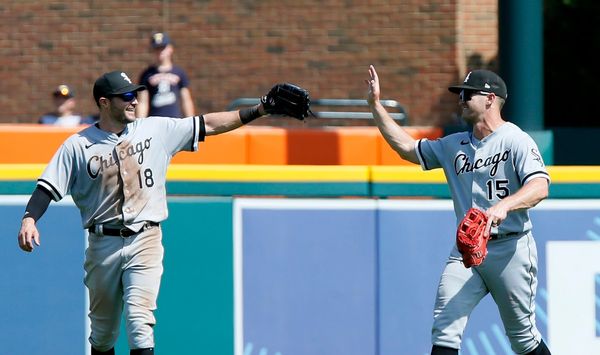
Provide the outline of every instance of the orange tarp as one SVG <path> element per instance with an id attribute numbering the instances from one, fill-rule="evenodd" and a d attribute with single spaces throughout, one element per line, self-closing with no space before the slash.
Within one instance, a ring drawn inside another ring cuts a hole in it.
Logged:
<path id="1" fill-rule="evenodd" d="M 208 136 L 196 153 L 184 152 L 177 154 L 172 163 L 201 164 L 257 164 L 280 165 L 402 165 L 410 164 L 401 159 L 388 145 L 375 127 L 337 127 L 290 129 L 275 127 L 247 126 L 234 131 L 216 136 Z M 0 164 L 47 163 L 64 140 L 85 127 L 68 128 L 34 125 L 0 125 Z M 441 128 L 431 127 L 404 127 L 415 138 L 439 138 L 443 132 Z"/>

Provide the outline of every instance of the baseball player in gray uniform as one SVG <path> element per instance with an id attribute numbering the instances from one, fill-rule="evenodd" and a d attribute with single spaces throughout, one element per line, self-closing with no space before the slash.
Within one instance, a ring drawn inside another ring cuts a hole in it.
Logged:
<path id="1" fill-rule="evenodd" d="M 69 137 L 58 150 L 39 179 L 35 190 L 29 200 L 18 236 L 19 247 L 28 253 L 41 243 L 36 223 L 46 210 L 51 200 L 58 201 L 70 193 L 76 205 L 80 209 L 83 227 L 89 231 L 89 243 L 85 257 L 85 284 L 89 290 L 91 333 L 89 338 L 93 354 L 113 354 L 119 331 L 121 314 L 124 310 L 130 354 L 154 355 L 153 315 L 161 281 L 163 252 L 160 222 L 167 218 L 167 205 L 165 188 L 167 167 L 173 155 L 180 151 L 197 151 L 199 142 L 209 135 L 214 135 L 230 131 L 265 114 L 269 106 L 264 103 L 237 111 L 212 113 L 181 119 L 163 117 L 135 118 L 136 94 L 146 87 L 133 84 L 125 72 L 113 71 L 98 77 L 92 89 L 100 114 L 99 122 Z"/>
<path id="2" fill-rule="evenodd" d="M 443 168 L 451 192 L 458 225 L 469 208 L 475 207 L 485 212 L 489 219 L 487 227 L 492 238 L 488 243 L 488 255 L 481 265 L 469 268 L 463 266 L 461 254 L 455 246 L 451 252 L 440 280 L 434 310 L 434 320 L 432 330 L 432 355 L 458 354 L 462 336 L 470 313 L 483 297 L 490 293 L 498 307 L 511 346 L 515 354 L 546 355 L 550 353 L 536 327 L 535 318 L 535 299 L 537 283 L 537 254 L 528 210 L 547 197 L 550 178 L 534 140 L 515 125 L 503 119 L 500 112 L 508 96 L 505 82 L 496 74 L 487 70 L 474 70 L 467 75 L 462 84 L 449 87 L 450 91 L 458 94 L 463 118 L 473 127 L 472 131 L 452 134 L 436 140 L 414 139 L 393 121 L 381 104 L 379 79 L 374 67 L 369 66 L 368 101 L 379 129 L 390 146 L 404 159 L 419 165 L 425 170 Z"/>

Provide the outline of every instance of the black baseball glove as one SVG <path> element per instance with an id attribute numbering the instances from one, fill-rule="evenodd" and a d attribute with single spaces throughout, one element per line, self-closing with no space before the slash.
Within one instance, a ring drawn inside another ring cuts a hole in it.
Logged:
<path id="1" fill-rule="evenodd" d="M 310 99 L 308 91 L 296 85 L 289 83 L 281 83 L 275 85 L 269 92 L 269 93 L 261 98 L 261 102 L 266 112 L 270 114 L 285 115 L 301 120 L 313 113 L 310 110 Z"/>

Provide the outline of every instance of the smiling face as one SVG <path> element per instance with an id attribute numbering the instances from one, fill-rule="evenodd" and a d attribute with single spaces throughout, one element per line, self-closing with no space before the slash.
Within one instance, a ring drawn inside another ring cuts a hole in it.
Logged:
<path id="1" fill-rule="evenodd" d="M 101 126 L 108 130 L 117 132 L 123 129 L 127 124 L 136 120 L 135 109 L 138 103 L 137 98 L 137 92 L 131 92 L 123 94 L 107 97 L 101 97 L 99 100 L 101 122 Z"/>
<path id="2" fill-rule="evenodd" d="M 111 115 L 117 122 L 125 124 L 135 121 L 135 109 L 138 103 L 137 98 L 137 93 L 134 93 L 134 95 L 130 97 L 124 96 L 125 95 L 114 96 L 110 98 L 110 111 Z"/>

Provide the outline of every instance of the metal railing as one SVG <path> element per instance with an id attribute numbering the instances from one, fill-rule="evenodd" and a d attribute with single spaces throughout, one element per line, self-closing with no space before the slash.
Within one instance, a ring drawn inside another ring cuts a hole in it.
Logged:
<path id="1" fill-rule="evenodd" d="M 369 110 L 367 101 L 362 99 L 316 99 L 311 101 L 311 110 L 317 118 L 326 119 L 372 120 L 374 118 Z M 388 109 L 389 115 L 401 125 L 408 125 L 408 116 L 405 109 L 401 104 L 394 100 L 385 99 L 381 100 L 381 104 Z M 259 98 L 239 98 L 234 100 L 227 106 L 227 110 L 235 110 L 247 106 L 251 106 L 259 103 Z M 321 108 L 325 109 L 340 108 L 341 111 L 321 110 Z M 355 110 L 348 110 L 353 107 Z"/>

